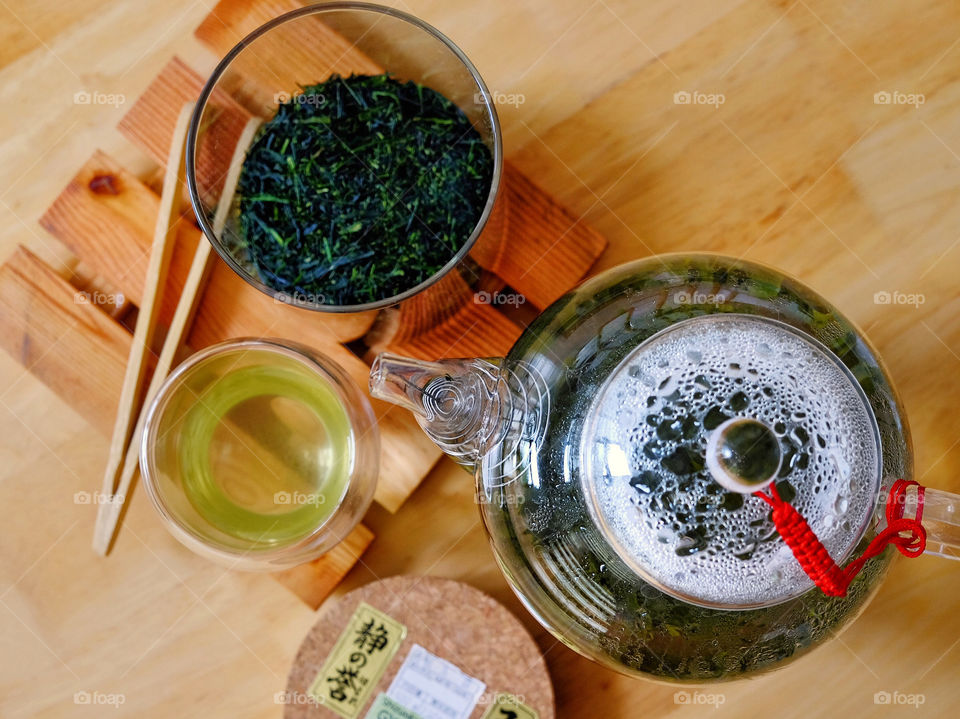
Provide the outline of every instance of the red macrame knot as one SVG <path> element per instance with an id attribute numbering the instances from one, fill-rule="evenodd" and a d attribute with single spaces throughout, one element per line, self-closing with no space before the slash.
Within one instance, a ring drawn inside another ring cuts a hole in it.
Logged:
<path id="1" fill-rule="evenodd" d="M 780 497 L 775 486 L 771 484 L 769 496 L 760 491 L 753 494 L 772 507 L 772 518 L 779 533 L 805 572 L 824 593 L 830 596 L 842 597 L 846 595 L 849 585 L 869 559 L 879 554 L 891 543 L 906 557 L 916 557 L 924 551 L 926 542 L 926 532 L 921 523 L 925 488 L 917 482 L 899 479 L 892 486 L 887 500 L 886 509 L 887 526 L 874 538 L 861 556 L 851 562 L 844 568 L 839 567 L 803 517 L 794 507 Z M 915 519 L 903 518 L 907 487 L 917 485 L 917 509 Z"/>

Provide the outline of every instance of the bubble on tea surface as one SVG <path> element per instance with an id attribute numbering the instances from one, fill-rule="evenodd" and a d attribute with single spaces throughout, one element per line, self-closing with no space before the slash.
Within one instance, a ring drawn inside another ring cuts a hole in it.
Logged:
<path id="1" fill-rule="evenodd" d="M 868 523 L 879 483 L 880 457 L 876 421 L 859 385 L 839 361 L 819 344 L 782 323 L 755 316 L 711 316 L 689 319 L 658 333 L 636 348 L 611 374 L 594 400 L 581 439 L 581 475 L 591 514 L 616 551 L 636 571 L 664 591 L 704 606 L 748 607 L 775 604 L 805 592 L 813 586 L 770 520 L 770 508 L 757 497 L 730 492 L 715 482 L 706 466 L 705 453 L 709 432 L 734 417 L 752 418 L 767 425 L 780 443 L 782 458 L 776 488 L 806 519 L 836 561 L 843 563 Z"/>

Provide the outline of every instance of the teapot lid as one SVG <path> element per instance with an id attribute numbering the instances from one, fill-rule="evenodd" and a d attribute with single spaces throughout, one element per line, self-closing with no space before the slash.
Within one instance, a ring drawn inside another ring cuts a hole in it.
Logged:
<path id="1" fill-rule="evenodd" d="M 814 586 L 774 527 L 767 504 L 743 490 L 731 491 L 716 453 L 730 427 L 740 428 L 739 441 L 753 437 L 748 444 L 780 450 L 772 463 L 769 451 L 750 467 L 734 466 L 733 472 L 770 474 L 781 497 L 793 504 L 838 563 L 849 556 L 869 525 L 880 485 L 881 449 L 875 416 L 862 389 L 846 367 L 815 339 L 784 323 L 759 315 L 707 315 L 681 321 L 655 334 L 633 350 L 609 375 L 591 405 L 581 441 L 581 479 L 592 517 L 620 557 L 643 578 L 662 591 L 703 607 L 746 609 L 773 605 L 799 596 Z"/>

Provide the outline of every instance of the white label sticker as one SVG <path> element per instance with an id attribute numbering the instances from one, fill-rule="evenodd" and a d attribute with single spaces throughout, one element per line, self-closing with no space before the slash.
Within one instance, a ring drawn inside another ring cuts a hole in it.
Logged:
<path id="1" fill-rule="evenodd" d="M 455 665 L 434 655 L 418 644 L 414 644 L 386 693 L 388 697 L 426 719 L 468 719 L 486 687 L 485 683 L 464 673 Z"/>

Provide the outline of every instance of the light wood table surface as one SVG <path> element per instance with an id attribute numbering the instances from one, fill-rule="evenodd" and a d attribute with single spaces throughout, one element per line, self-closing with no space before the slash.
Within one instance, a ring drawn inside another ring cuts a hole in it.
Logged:
<path id="1" fill-rule="evenodd" d="M 904 400 L 914 434 L 918 479 L 931 486 L 960 492 L 960 9 L 954 2 L 877 0 L 552 0 L 410 0 L 392 3 L 438 26 L 465 50 L 500 98 L 507 155 L 612 242 L 599 267 L 663 251 L 711 250 L 771 263 L 799 277 L 844 310 L 877 345 Z M 74 493 L 98 488 L 108 444 L 10 356 L 0 358 L 0 717 L 277 717 L 288 665 L 315 615 L 286 589 L 262 576 L 226 572 L 193 556 L 168 536 L 142 494 L 136 494 L 116 551 L 104 561 L 90 551 L 95 508 L 74 502 Z M 613 675 L 559 645 L 525 613 L 497 570 L 480 525 L 468 475 L 444 460 L 397 516 L 374 508 L 366 520 L 378 538 L 342 588 L 401 573 L 433 574 L 466 581 L 506 603 L 536 635 L 553 673 L 559 717 L 784 716 L 956 716 L 960 700 L 960 565 L 929 557 L 899 561 L 874 602 L 845 634 L 782 671 L 751 681 L 700 689 L 721 706 L 678 704 L 674 688 Z M 0 0 L 0 260 L 21 242 L 68 273 L 72 258 L 36 225 L 38 216 L 97 146 L 132 169 L 147 172 L 150 164 L 114 130 L 124 111 L 172 54 L 212 61 L 191 35 L 213 0 Z M 920 696 L 920 707 L 875 705 L 879 691 Z M 119 105 L 74 103 L 81 91 L 126 97 Z M 75 693 L 87 692 L 122 705 L 78 706 Z"/>

